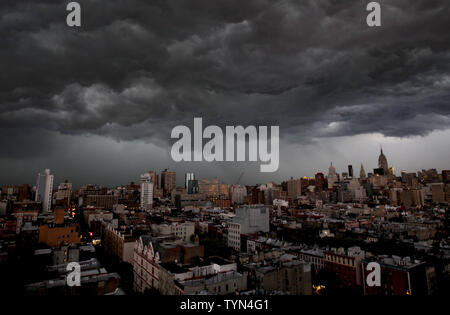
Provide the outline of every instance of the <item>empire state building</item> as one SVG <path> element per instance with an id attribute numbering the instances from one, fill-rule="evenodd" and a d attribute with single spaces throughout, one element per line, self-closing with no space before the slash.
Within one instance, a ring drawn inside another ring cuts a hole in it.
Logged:
<path id="1" fill-rule="evenodd" d="M 381 147 L 381 152 L 378 159 L 378 167 L 384 170 L 384 174 L 387 175 L 389 172 L 389 170 L 386 156 L 383 153 L 383 151 Z"/>

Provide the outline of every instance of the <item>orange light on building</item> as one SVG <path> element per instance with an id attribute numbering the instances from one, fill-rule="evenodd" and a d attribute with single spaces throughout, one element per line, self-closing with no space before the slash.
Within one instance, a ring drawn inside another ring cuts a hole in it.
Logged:
<path id="1" fill-rule="evenodd" d="M 321 295 L 320 291 L 325 289 L 325 286 L 323 285 L 315 285 L 311 286 L 313 287 L 314 294 Z"/>

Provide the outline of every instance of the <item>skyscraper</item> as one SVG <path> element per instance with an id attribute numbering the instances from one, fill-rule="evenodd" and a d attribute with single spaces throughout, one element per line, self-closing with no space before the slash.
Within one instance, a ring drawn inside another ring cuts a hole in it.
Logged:
<path id="1" fill-rule="evenodd" d="M 188 194 L 197 194 L 199 191 L 199 184 L 198 180 L 194 179 L 195 180 L 190 180 L 188 184 L 188 189 L 187 187 Z"/>
<path id="2" fill-rule="evenodd" d="M 325 178 L 323 173 L 319 172 L 315 174 L 315 183 L 316 189 L 317 191 L 321 191 L 326 188 L 325 185 Z"/>
<path id="3" fill-rule="evenodd" d="M 353 169 L 352 165 L 348 165 L 348 176 L 352 178 L 353 178 Z"/>
<path id="4" fill-rule="evenodd" d="M 363 165 L 361 162 L 360 174 L 360 178 L 361 180 L 365 180 L 366 178 L 366 173 Z"/>
<path id="5" fill-rule="evenodd" d="M 189 172 L 185 174 L 185 188 L 188 189 L 189 187 L 189 181 L 194 180 L 195 180 L 195 176 L 194 173 Z"/>
<path id="6" fill-rule="evenodd" d="M 169 195 L 174 188 L 176 188 L 176 172 L 172 172 L 168 169 L 165 169 L 161 174 L 161 186 L 163 190 L 163 194 L 165 197 Z"/>
<path id="7" fill-rule="evenodd" d="M 389 169 L 387 159 L 385 155 L 383 153 L 382 146 L 381 148 L 381 152 L 378 159 L 378 163 L 379 169 L 383 169 L 384 173 L 384 175 L 388 175 L 389 173 Z"/>
<path id="8" fill-rule="evenodd" d="M 297 199 L 300 195 L 301 197 L 301 180 L 299 179 L 293 179 L 292 177 L 288 180 L 287 187 L 287 193 L 288 197 L 292 199 Z"/>
<path id="9" fill-rule="evenodd" d="M 140 202 L 140 204 L 141 208 L 146 210 L 151 209 L 153 202 L 153 200 L 154 174 L 148 173 L 142 174 L 140 178 L 141 180 Z"/>
<path id="10" fill-rule="evenodd" d="M 41 202 L 43 211 L 50 211 L 51 209 L 52 192 L 53 184 L 53 175 L 51 175 L 49 169 L 45 169 L 43 173 L 38 173 L 37 178 L 36 190 L 35 201 L 37 202 Z"/>
<path id="11" fill-rule="evenodd" d="M 72 183 L 70 183 L 66 180 L 65 182 L 60 184 L 56 193 L 55 194 L 55 198 L 57 205 L 64 205 L 68 206 L 70 203 L 71 194 L 72 190 Z"/>
<path id="12" fill-rule="evenodd" d="M 159 188 L 159 176 L 157 175 L 155 171 L 151 170 L 147 173 L 151 174 L 152 178 L 153 188 L 155 189 Z"/>
<path id="13" fill-rule="evenodd" d="M 328 175 L 328 187 L 329 189 L 333 188 L 334 184 L 338 182 L 338 176 L 334 167 L 332 163 L 331 164 L 329 168 Z"/>
<path id="14" fill-rule="evenodd" d="M 230 198 L 232 203 L 241 204 L 242 204 L 245 202 L 245 198 L 247 195 L 247 191 L 246 187 L 238 185 L 232 185 L 230 188 Z"/>

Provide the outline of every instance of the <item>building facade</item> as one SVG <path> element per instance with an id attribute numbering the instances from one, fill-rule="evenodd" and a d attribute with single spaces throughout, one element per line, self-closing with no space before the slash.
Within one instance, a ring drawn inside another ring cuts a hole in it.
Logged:
<path id="1" fill-rule="evenodd" d="M 53 187 L 53 175 L 51 175 L 49 169 L 45 169 L 42 173 L 38 173 L 37 178 L 36 188 L 35 201 L 42 203 L 42 210 L 47 212 L 51 210 L 52 191 Z"/>

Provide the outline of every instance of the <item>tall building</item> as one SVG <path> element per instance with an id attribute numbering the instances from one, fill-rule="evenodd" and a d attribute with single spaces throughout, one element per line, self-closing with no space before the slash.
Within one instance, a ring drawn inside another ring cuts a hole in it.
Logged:
<path id="1" fill-rule="evenodd" d="M 147 174 L 142 174 L 140 178 L 141 182 L 140 203 L 141 208 L 147 210 L 151 208 L 153 203 L 153 192 L 154 184 L 153 186 L 154 176 L 150 173 L 145 173 Z"/>
<path id="2" fill-rule="evenodd" d="M 194 173 L 189 173 L 189 172 L 185 174 L 185 188 L 188 189 L 189 187 L 189 183 L 191 180 L 195 180 L 195 176 Z"/>
<path id="3" fill-rule="evenodd" d="M 152 181 L 154 190 L 159 188 L 159 177 L 156 173 L 156 172 L 152 170 L 151 169 L 148 173 L 152 175 Z"/>
<path id="4" fill-rule="evenodd" d="M 389 169 L 387 159 L 383 152 L 382 147 L 381 150 L 378 160 L 378 165 L 379 169 L 383 169 L 384 173 L 383 175 L 388 175 L 389 173 Z"/>
<path id="5" fill-rule="evenodd" d="M 287 191 L 288 197 L 292 199 L 297 199 L 300 195 L 301 197 L 301 180 L 299 179 L 293 179 L 292 177 L 288 180 L 287 187 Z"/>
<path id="6" fill-rule="evenodd" d="M 395 168 L 394 167 L 390 167 L 388 171 L 388 175 L 395 176 Z"/>
<path id="7" fill-rule="evenodd" d="M 45 169 L 43 173 L 38 173 L 37 178 L 36 190 L 35 201 L 37 202 L 41 202 L 43 211 L 50 211 L 51 209 L 52 192 L 53 186 L 53 175 L 51 175 L 49 169 Z"/>
<path id="8" fill-rule="evenodd" d="M 230 188 L 230 194 L 231 202 L 234 203 L 239 204 L 243 204 L 245 201 L 247 195 L 247 191 L 246 187 L 238 185 L 232 185 Z"/>
<path id="9" fill-rule="evenodd" d="M 315 174 L 315 182 L 316 190 L 318 191 L 322 191 L 325 187 L 325 178 L 323 173 L 319 172 Z"/>
<path id="10" fill-rule="evenodd" d="M 194 179 L 189 181 L 187 190 L 188 194 L 195 194 L 199 193 L 199 184 L 198 180 Z"/>
<path id="11" fill-rule="evenodd" d="M 444 203 L 445 201 L 445 184 L 443 183 L 433 183 L 432 185 L 431 183 L 432 201 L 435 203 Z"/>
<path id="12" fill-rule="evenodd" d="M 168 169 L 165 169 L 161 174 L 161 186 L 163 190 L 163 195 L 166 197 L 170 194 L 173 189 L 176 188 L 176 172 L 172 172 Z"/>
<path id="13" fill-rule="evenodd" d="M 68 206 L 70 203 L 71 194 L 72 188 L 72 184 L 67 181 L 64 181 L 66 182 L 60 184 L 56 193 L 55 194 L 56 203 L 59 205 L 64 205 Z"/>
<path id="14" fill-rule="evenodd" d="M 442 182 L 445 183 L 450 183 L 450 170 L 442 170 Z"/>
<path id="15" fill-rule="evenodd" d="M 353 178 L 353 167 L 352 165 L 348 165 L 348 176 L 351 178 Z"/>
<path id="16" fill-rule="evenodd" d="M 338 181 L 338 176 L 336 172 L 335 168 L 331 162 L 330 168 L 329 166 L 328 177 L 328 187 L 329 189 L 333 188 L 333 187 Z"/>
<path id="17" fill-rule="evenodd" d="M 360 174 L 360 178 L 361 180 L 365 180 L 366 178 L 366 173 L 363 165 L 361 162 Z"/>

